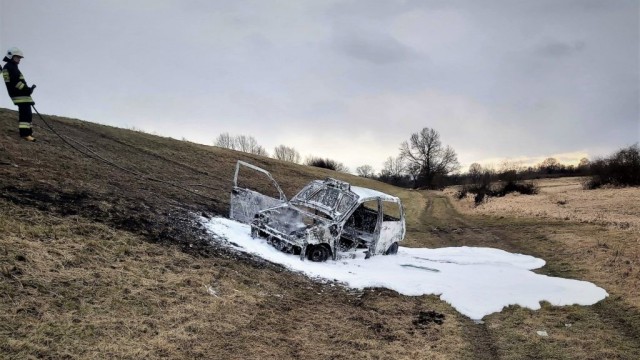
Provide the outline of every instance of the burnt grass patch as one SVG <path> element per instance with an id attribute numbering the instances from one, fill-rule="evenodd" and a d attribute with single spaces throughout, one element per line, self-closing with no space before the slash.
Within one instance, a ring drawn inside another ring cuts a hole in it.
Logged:
<path id="1" fill-rule="evenodd" d="M 77 216 L 141 236 L 148 242 L 166 246 L 177 246 L 185 253 L 206 258 L 217 257 L 237 260 L 257 269 L 269 267 L 279 269 L 281 265 L 273 264 L 256 256 L 236 251 L 211 241 L 211 236 L 201 223 L 194 218 L 198 215 L 208 218 L 221 215 L 213 209 L 171 205 L 166 202 L 159 202 L 157 198 L 147 203 L 134 198 L 124 197 L 120 194 L 94 195 L 84 190 L 63 190 L 50 186 L 28 185 L 24 187 L 11 185 L 0 187 L 0 198 L 20 206 L 28 207 L 62 216 Z"/>
<path id="2" fill-rule="evenodd" d="M 31 206 L 43 211 L 53 211 L 61 215 L 77 215 L 79 210 L 90 198 L 89 194 L 85 191 L 71 192 L 62 192 L 51 189 L 37 188 L 21 188 L 11 185 L 0 188 L 0 196 L 5 199 L 19 205 Z"/>
<path id="3" fill-rule="evenodd" d="M 112 226 L 117 229 L 141 235 L 150 242 L 164 244 L 177 244 L 185 251 L 190 253 L 208 257 L 215 251 L 220 250 L 213 247 L 209 241 L 209 235 L 202 225 L 194 219 L 193 211 L 187 208 L 161 209 L 153 205 L 112 195 L 109 203 L 105 203 L 104 198 L 95 196 L 84 190 L 76 191 L 66 191 L 49 187 L 33 186 L 26 188 L 11 185 L 0 188 L 0 197 L 17 205 L 30 207 L 62 216 L 70 216 L 75 215 Z"/>
<path id="4" fill-rule="evenodd" d="M 445 320 L 445 315 L 432 310 L 427 311 L 420 311 L 414 320 L 412 321 L 413 325 L 419 328 L 423 328 L 427 327 L 432 324 L 442 325 Z"/>

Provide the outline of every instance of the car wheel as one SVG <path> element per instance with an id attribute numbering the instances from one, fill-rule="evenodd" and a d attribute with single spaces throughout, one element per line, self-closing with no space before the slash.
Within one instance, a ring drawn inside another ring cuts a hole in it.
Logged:
<path id="1" fill-rule="evenodd" d="M 280 251 L 284 251 L 285 245 L 286 244 L 282 241 L 278 239 L 272 239 L 272 244 L 276 249 Z"/>
<path id="2" fill-rule="evenodd" d="M 308 259 L 314 262 L 323 262 L 327 260 L 330 254 L 330 250 L 325 246 L 321 245 L 312 245 L 308 251 Z"/>
<path id="3" fill-rule="evenodd" d="M 393 255 L 397 254 L 398 250 L 398 243 L 396 242 L 394 242 L 387 250 L 385 253 L 385 255 Z"/>

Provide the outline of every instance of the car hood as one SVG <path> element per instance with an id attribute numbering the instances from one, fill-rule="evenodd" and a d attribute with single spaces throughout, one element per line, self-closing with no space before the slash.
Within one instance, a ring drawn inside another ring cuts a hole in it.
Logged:
<path id="1" fill-rule="evenodd" d="M 292 235 L 296 233 L 302 232 L 307 229 L 314 227 L 328 224 L 329 220 L 310 214 L 289 204 L 265 210 L 259 213 L 258 221 L 267 226 L 285 235 Z"/>

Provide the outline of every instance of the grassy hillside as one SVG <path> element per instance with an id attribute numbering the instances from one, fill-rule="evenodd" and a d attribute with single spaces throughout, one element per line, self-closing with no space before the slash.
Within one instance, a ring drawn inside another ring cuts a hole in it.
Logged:
<path id="1" fill-rule="evenodd" d="M 629 235 L 591 225 L 504 217 L 464 216 L 456 212 L 442 194 L 402 190 L 375 181 L 218 148 L 64 118 L 50 117 L 52 125 L 60 132 L 129 171 L 125 171 L 78 153 L 49 131 L 36 127 L 37 143 L 27 143 L 17 137 L 17 112 L 0 108 L 0 358 L 209 358 L 230 359 L 297 358 L 340 359 L 425 358 L 436 359 L 609 358 L 632 359 L 640 357 L 640 318 L 637 304 L 627 302 L 634 279 L 620 279 L 606 271 L 610 257 L 593 257 L 589 251 L 606 251 L 595 241 L 604 235 L 625 241 Z M 320 284 L 262 260 L 212 246 L 192 214 L 227 215 L 235 161 L 244 160 L 270 170 L 289 198 L 310 180 L 330 176 L 401 196 L 407 211 L 407 246 L 490 246 L 547 258 L 544 274 L 588 280 L 608 289 L 606 283 L 617 282 L 611 297 L 594 307 L 544 307 L 538 312 L 514 307 L 485 318 L 484 324 L 475 324 L 434 296 L 408 297 L 384 289 L 348 290 L 334 284 Z M 562 251 L 565 241 L 553 236 L 558 233 L 574 235 L 584 243 L 584 252 Z M 446 315 L 444 324 L 436 324 L 430 316 L 433 312 Z M 549 330 L 548 339 L 537 336 L 535 330 Z M 171 182 L 190 191 L 164 183 Z"/>
<path id="2" fill-rule="evenodd" d="M 185 219 L 186 212 L 204 212 L 210 215 L 227 215 L 236 160 L 243 160 L 269 169 L 289 198 L 310 180 L 330 176 L 380 189 L 388 189 L 387 185 L 345 174 L 283 162 L 230 150 L 162 137 L 59 117 L 47 117 L 56 130 L 75 146 L 92 156 L 85 156 L 68 146 L 37 119 L 35 131 L 38 142 L 32 145 L 19 140 L 16 134 L 16 112 L 0 108 L 0 121 L 3 138 L 0 159 L 5 164 L 2 168 L 2 197 L 10 201 L 65 215 L 76 214 L 126 230 L 137 232 L 157 241 L 175 237 L 187 241 L 178 227 Z M 96 154 L 130 171 L 124 171 L 95 158 Z M 148 177 L 174 183 L 193 192 L 148 179 Z"/>
<path id="3" fill-rule="evenodd" d="M 6 316 L 0 327 L 0 348 L 4 354 L 63 357 L 90 357 L 119 356 L 132 358 L 170 356 L 174 357 L 211 356 L 210 351 L 220 358 L 278 356 L 352 357 L 364 349 L 388 356 L 401 350 L 399 345 L 424 341 L 411 338 L 412 326 L 397 335 L 388 334 L 366 307 L 354 307 L 350 304 L 362 300 L 366 293 L 353 294 L 333 287 L 326 288 L 276 266 L 210 246 L 189 214 L 227 215 L 235 162 L 240 159 L 269 169 L 289 197 L 310 180 L 330 176 L 390 192 L 387 185 L 349 175 L 272 160 L 248 154 L 59 117 L 46 117 L 58 132 L 85 145 L 101 156 L 133 171 L 187 187 L 203 196 L 137 176 L 76 152 L 36 119 L 37 144 L 24 143 L 16 134 L 17 112 L 0 109 L 0 127 L 2 143 L 0 190 L 0 230 L 4 234 L 0 250 L 2 265 L 2 312 Z M 376 331 L 393 340 L 400 335 L 407 340 L 382 350 L 370 333 Z M 410 324 L 417 308 L 399 318 Z M 415 307 L 424 300 L 411 299 L 401 306 Z M 339 324 L 330 321 L 337 316 Z"/>

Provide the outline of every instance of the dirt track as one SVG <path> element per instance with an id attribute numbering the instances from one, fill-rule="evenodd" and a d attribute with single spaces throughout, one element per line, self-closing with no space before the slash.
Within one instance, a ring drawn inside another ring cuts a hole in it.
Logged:
<path id="1" fill-rule="evenodd" d="M 635 358 L 640 352 L 640 313 L 635 289 L 639 279 L 637 273 L 630 276 L 625 271 L 638 262 L 637 252 L 630 251 L 628 246 L 633 244 L 637 234 L 604 226 L 593 226 L 549 220 L 544 221 L 522 218 L 471 216 L 463 216 L 454 209 L 449 198 L 440 193 L 430 193 L 425 219 L 433 219 L 435 227 L 432 231 L 438 239 L 429 246 L 448 246 L 455 245 L 496 247 L 513 252 L 528 254 L 545 259 L 548 263 L 539 272 L 548 275 L 592 281 L 608 290 L 611 297 L 591 307 L 546 307 L 538 314 L 532 312 L 528 327 L 537 322 L 540 329 L 549 328 L 548 322 L 542 321 L 548 311 L 558 318 L 554 327 L 571 324 L 570 330 L 576 325 L 569 320 L 577 317 L 581 319 L 588 318 L 587 324 L 580 324 L 590 328 L 582 334 L 563 335 L 565 342 L 560 341 L 555 344 L 558 348 L 545 344 L 525 344 L 529 358 L 601 358 L 590 352 L 574 352 L 569 354 L 562 350 L 563 346 L 570 347 L 570 343 L 610 339 L 620 347 L 613 346 L 609 349 L 602 349 L 604 357 Z M 486 317 L 484 325 L 492 341 L 491 347 L 502 348 L 499 354 L 504 356 L 504 344 L 506 339 L 523 337 L 521 328 L 504 331 L 504 323 L 511 323 L 522 310 L 509 309 L 503 312 Z M 557 234 L 568 234 L 583 239 L 576 247 Z M 628 248 L 627 256 L 616 250 L 619 244 Z M 603 237 L 609 240 L 611 248 L 601 246 Z M 603 276 L 603 264 L 608 264 L 607 275 Z M 611 286 L 614 281 L 619 286 Z"/>
<path id="2" fill-rule="evenodd" d="M 443 194 L 401 190 L 368 180 L 200 145 L 56 117 L 51 123 L 64 134 L 79 140 L 106 158 L 136 172 L 185 185 L 202 196 L 133 175 L 78 154 L 50 132 L 36 128 L 37 144 L 21 142 L 15 133 L 16 112 L 0 109 L 0 229 L 4 235 L 0 245 L 0 313 L 4 314 L 0 328 L 0 350 L 10 358 L 38 357 L 69 358 L 139 357 L 206 358 L 440 358 L 444 359 L 545 358 L 640 358 L 639 305 L 633 296 L 633 278 L 623 278 L 625 260 L 638 267 L 637 259 L 618 254 L 611 265 L 616 244 L 626 241 L 628 234 L 590 225 L 540 220 L 460 215 Z M 233 168 L 238 158 L 269 169 L 289 197 L 311 179 L 332 176 L 399 195 L 407 207 L 409 231 L 405 246 L 487 246 L 538 256 L 549 262 L 541 272 L 551 275 L 589 280 L 608 290 L 612 296 L 594 307 L 545 307 L 537 312 L 513 307 L 487 317 L 482 325 L 474 323 L 434 296 L 408 297 L 383 289 L 352 291 L 330 284 L 319 284 L 264 261 L 211 246 L 202 230 L 192 220 L 194 214 L 227 214 Z M 582 238 L 582 248 L 573 247 L 567 239 Z M 550 337 L 540 338 L 535 330 L 548 330 Z M 605 236 L 610 248 L 599 245 Z"/>

